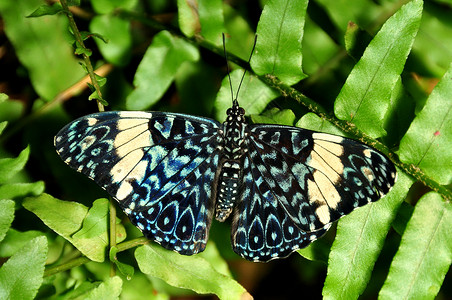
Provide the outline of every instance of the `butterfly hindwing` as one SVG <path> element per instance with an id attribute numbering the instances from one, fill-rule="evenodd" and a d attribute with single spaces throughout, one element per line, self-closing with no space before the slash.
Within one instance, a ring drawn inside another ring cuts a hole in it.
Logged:
<path id="1" fill-rule="evenodd" d="M 131 220 L 148 238 L 156 241 L 166 248 L 184 254 L 193 254 L 203 250 L 206 242 L 214 208 L 212 197 L 212 187 L 214 183 L 219 161 L 218 145 L 219 141 L 217 134 L 220 124 L 213 120 L 180 114 L 153 112 L 104 112 L 83 117 L 70 123 L 56 135 L 55 144 L 57 151 L 63 160 L 74 169 L 90 177 L 118 201 L 121 207 Z"/>
<path id="2" fill-rule="evenodd" d="M 287 256 L 296 250 L 306 247 L 313 241 L 322 236 L 328 229 L 331 225 L 326 225 L 325 228 L 311 232 L 306 232 L 300 229 L 290 218 L 272 190 L 270 180 L 263 178 L 269 173 L 262 173 L 262 165 L 251 162 L 258 155 L 257 151 L 250 149 L 244 160 L 244 175 L 243 190 L 241 199 L 236 206 L 233 215 L 231 236 L 232 240 L 233 250 L 246 259 L 256 261 L 268 261 L 275 258 L 282 258 Z M 302 201 L 297 205 L 303 205 Z"/>
<path id="3" fill-rule="evenodd" d="M 129 214 L 131 221 L 149 238 L 159 243 L 166 248 L 187 255 L 195 254 L 204 250 L 207 241 L 214 208 L 212 198 L 212 186 L 216 173 L 216 167 L 218 163 L 218 154 L 213 154 L 196 166 L 192 172 L 176 183 L 165 184 L 163 189 L 159 191 L 154 190 L 155 184 L 151 184 L 151 178 L 158 175 L 146 176 L 146 181 L 132 185 L 134 193 L 121 204 L 125 212 Z M 163 192 L 169 186 L 175 186 Z"/>

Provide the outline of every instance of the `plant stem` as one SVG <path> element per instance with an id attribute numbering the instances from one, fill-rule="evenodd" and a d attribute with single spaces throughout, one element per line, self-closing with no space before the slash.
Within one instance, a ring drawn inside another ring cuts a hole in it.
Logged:
<path id="1" fill-rule="evenodd" d="M 84 256 L 74 259 L 69 261 L 69 262 L 56 266 L 47 268 L 44 272 L 44 277 L 50 276 L 73 268 L 87 263 L 91 261 L 90 259 Z"/>
<path id="2" fill-rule="evenodd" d="M 87 49 L 84 44 L 83 39 L 78 29 L 72 14 L 70 11 L 66 0 L 60 0 L 60 2 L 66 15 L 67 15 L 71 29 L 77 42 L 83 49 Z M 97 80 L 95 75 L 94 70 L 89 57 L 85 52 L 82 55 L 87 70 L 92 83 L 99 97 L 102 98 L 102 94 Z M 96 99 L 98 107 L 98 109 L 100 112 L 104 111 L 104 107 L 100 101 Z"/>
<path id="3" fill-rule="evenodd" d="M 109 219 L 110 227 L 110 239 L 109 237 L 110 245 L 110 250 L 112 247 L 116 247 L 116 207 L 114 201 L 112 197 L 109 197 L 109 201 L 110 205 L 109 213 L 110 221 Z M 112 277 L 116 275 L 116 267 L 115 265 L 112 261 L 110 264 L 110 277 Z"/>
<path id="4" fill-rule="evenodd" d="M 60 265 L 55 266 L 47 268 L 44 272 L 44 277 L 49 276 L 72 269 L 72 268 L 80 266 L 89 262 L 91 262 L 91 260 L 85 256 L 80 257 L 76 258 Z M 120 252 L 142 245 L 144 245 L 150 242 L 147 238 L 143 237 L 135 239 L 118 244 L 116 247 L 119 253 Z"/>

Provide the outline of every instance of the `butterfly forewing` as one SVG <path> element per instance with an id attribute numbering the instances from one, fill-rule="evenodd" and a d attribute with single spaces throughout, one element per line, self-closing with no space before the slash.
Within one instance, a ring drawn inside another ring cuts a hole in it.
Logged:
<path id="1" fill-rule="evenodd" d="M 206 243 L 213 212 L 212 191 L 219 163 L 219 153 L 218 146 L 222 139 L 218 135 L 219 123 L 213 120 L 178 114 L 154 112 L 109 112 L 89 115 L 74 121 L 61 130 L 54 139 L 57 151 L 63 160 L 74 169 L 90 177 L 114 197 L 131 220 L 148 238 L 156 241 L 166 248 L 190 255 L 202 251 Z"/>
<path id="2" fill-rule="evenodd" d="M 247 142 L 249 151 L 248 158 L 255 177 L 259 179 L 260 184 L 267 187 L 266 202 L 278 202 L 292 222 L 300 229 L 307 232 L 317 231 L 358 207 L 381 198 L 395 183 L 396 171 L 392 163 L 383 155 L 374 149 L 353 140 L 336 136 L 293 127 L 270 125 L 253 125 L 250 130 L 250 134 Z"/>

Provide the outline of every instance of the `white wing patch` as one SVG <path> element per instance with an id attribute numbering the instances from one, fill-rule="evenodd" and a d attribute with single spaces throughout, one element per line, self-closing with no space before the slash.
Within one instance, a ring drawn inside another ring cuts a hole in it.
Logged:
<path id="1" fill-rule="evenodd" d="M 313 150 L 311 153 L 311 159 L 307 161 L 308 165 L 318 171 L 326 175 L 334 184 L 338 183 L 342 178 L 338 175 L 343 173 L 344 167 L 339 157 L 338 157 L 327 151 L 322 147 L 318 146 L 314 144 Z"/>
<path id="2" fill-rule="evenodd" d="M 119 111 L 118 114 L 120 119 L 131 119 L 129 118 L 143 119 L 147 120 L 151 119 L 153 115 L 151 112 L 135 111 Z"/>
<path id="3" fill-rule="evenodd" d="M 122 157 L 133 151 L 138 148 L 150 147 L 154 144 L 147 124 L 144 124 L 122 131 L 118 133 L 114 140 L 114 147 L 116 148 L 116 152 L 119 157 Z"/>
<path id="4" fill-rule="evenodd" d="M 141 149 L 136 149 L 125 156 L 116 163 L 112 168 L 110 172 L 111 177 L 113 182 L 118 183 L 124 180 L 127 175 L 134 169 L 136 165 L 140 162 L 144 155 L 144 151 Z"/>
<path id="5" fill-rule="evenodd" d="M 342 137 L 334 135 L 323 133 L 315 132 L 312 134 L 312 138 L 316 140 L 322 140 L 340 144 L 342 143 L 344 139 Z"/>

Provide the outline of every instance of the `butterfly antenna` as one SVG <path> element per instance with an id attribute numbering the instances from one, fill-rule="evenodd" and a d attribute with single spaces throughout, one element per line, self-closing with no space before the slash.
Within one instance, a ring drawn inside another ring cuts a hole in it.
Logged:
<path id="1" fill-rule="evenodd" d="M 238 97 L 239 92 L 243 81 L 246 73 L 246 69 L 244 69 L 244 71 L 238 87 L 235 99 L 239 98 Z M 254 52 L 257 40 L 257 35 L 255 35 L 255 37 L 252 50 L 250 54 L 250 56 L 248 60 L 248 66 L 250 63 L 251 59 Z"/>
<path id="2" fill-rule="evenodd" d="M 230 69 L 229 67 L 227 55 L 225 43 L 225 34 L 223 33 L 222 32 L 223 42 L 224 56 L 226 61 L 227 71 L 231 93 L 231 97 L 234 97 L 233 96 L 233 90 L 232 83 L 230 75 Z M 235 100 L 232 98 L 232 102 L 233 101 Z"/>

